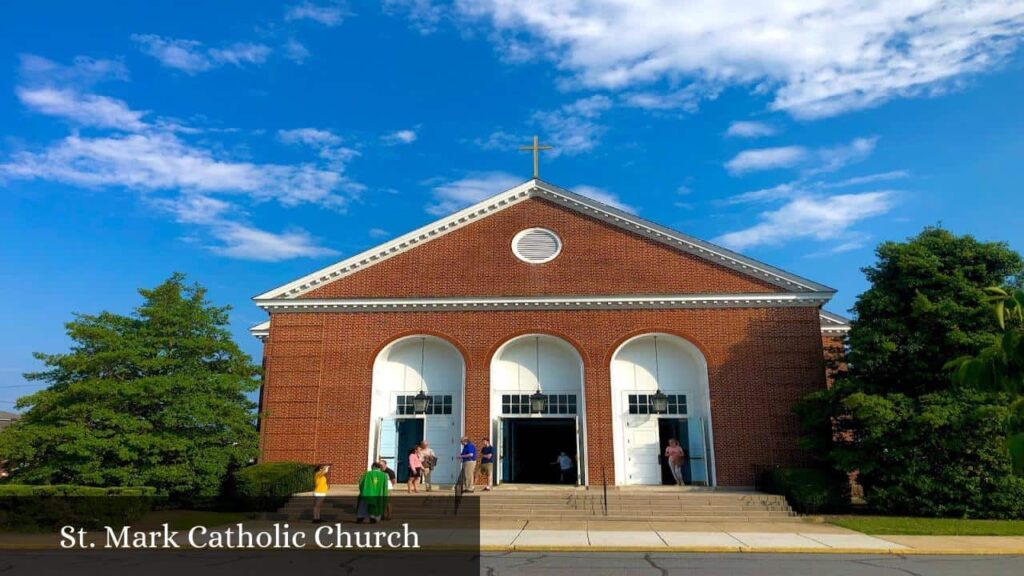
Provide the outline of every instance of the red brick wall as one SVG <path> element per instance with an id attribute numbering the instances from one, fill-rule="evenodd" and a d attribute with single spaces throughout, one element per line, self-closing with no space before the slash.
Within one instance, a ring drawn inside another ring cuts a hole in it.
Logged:
<path id="1" fill-rule="evenodd" d="M 433 296 L 532 296 L 556 294 L 593 295 L 687 293 L 782 292 L 779 287 L 631 233 L 542 199 L 531 198 L 352 275 L 344 277 L 304 294 L 304 298 L 402 297 Z M 555 260 L 542 265 L 527 264 L 514 257 L 510 243 L 517 232 L 530 227 L 545 227 L 557 233 L 563 240 L 563 250 Z"/>
<path id="2" fill-rule="evenodd" d="M 846 370 L 846 363 L 841 361 L 844 355 L 845 341 L 845 336 L 837 335 L 826 335 L 822 334 L 822 341 L 823 350 L 826 366 L 826 385 L 831 388 L 837 374 Z"/>
<path id="3" fill-rule="evenodd" d="M 715 451 L 719 485 L 752 486 L 755 470 L 766 465 L 799 463 L 804 458 L 797 446 L 797 423 L 790 411 L 792 404 L 809 392 L 826 386 L 818 310 L 811 308 L 579 311 L 274 313 L 268 346 L 261 452 L 263 460 L 296 460 L 333 463 L 332 482 L 353 483 L 366 466 L 372 368 L 376 354 L 393 339 L 412 333 L 434 334 L 448 339 L 462 351 L 466 364 L 466 432 L 473 438 L 489 435 L 489 373 L 492 354 L 506 340 L 524 333 L 537 332 L 558 335 L 576 345 L 584 361 L 588 450 L 587 472 L 592 484 L 599 481 L 603 465 L 609 479 L 614 479 L 610 403 L 610 365 L 612 353 L 622 341 L 637 334 L 656 331 L 674 333 L 686 338 L 702 349 L 708 362 Z"/>

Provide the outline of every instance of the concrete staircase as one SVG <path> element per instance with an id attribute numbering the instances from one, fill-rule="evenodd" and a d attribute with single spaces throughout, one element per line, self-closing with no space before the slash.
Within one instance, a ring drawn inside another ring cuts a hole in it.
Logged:
<path id="1" fill-rule="evenodd" d="M 606 508 L 601 489 L 509 489 L 502 487 L 490 492 L 478 492 L 462 495 L 466 499 L 474 499 L 479 505 L 482 524 L 509 522 L 646 522 L 668 523 L 687 522 L 712 523 L 800 522 L 801 518 L 794 513 L 783 496 L 771 495 L 749 491 L 692 490 L 688 491 L 649 489 L 609 489 Z M 418 497 L 396 491 L 391 499 L 395 518 L 439 518 L 451 513 L 447 508 L 452 507 L 452 491 L 433 492 L 443 498 L 432 498 L 422 492 Z M 337 498 L 328 497 L 321 515 L 325 521 L 350 520 L 354 514 L 352 494 Z M 311 518 L 311 499 L 295 497 L 270 518 L 274 520 L 303 521 Z"/>

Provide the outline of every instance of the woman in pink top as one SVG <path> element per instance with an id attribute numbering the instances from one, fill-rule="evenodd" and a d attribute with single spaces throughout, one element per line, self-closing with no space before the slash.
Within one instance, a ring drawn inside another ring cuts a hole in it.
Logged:
<path id="1" fill-rule="evenodd" d="M 667 460 L 673 476 L 678 486 L 684 486 L 682 468 L 685 458 L 685 452 L 676 439 L 669 439 L 664 455 Z"/>
<path id="2" fill-rule="evenodd" d="M 410 475 L 407 484 L 407 492 L 418 492 L 418 484 L 421 477 L 423 469 L 421 459 L 419 453 L 419 446 L 412 448 L 408 454 L 408 464 L 410 471 Z"/>

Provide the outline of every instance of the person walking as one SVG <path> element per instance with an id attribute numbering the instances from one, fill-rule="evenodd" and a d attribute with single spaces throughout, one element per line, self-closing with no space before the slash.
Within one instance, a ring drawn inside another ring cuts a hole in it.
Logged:
<path id="1" fill-rule="evenodd" d="M 573 460 L 563 451 L 561 451 L 555 462 L 551 463 L 559 466 L 559 483 L 565 483 L 567 478 L 571 478 L 571 471 L 573 464 Z"/>
<path id="2" fill-rule="evenodd" d="M 666 447 L 664 455 L 669 465 L 673 477 L 677 486 L 684 486 L 683 473 L 682 469 L 685 459 L 685 452 L 677 440 L 673 438 L 668 440 L 668 446 Z"/>
<path id="3" fill-rule="evenodd" d="M 483 438 L 480 450 L 480 475 L 485 478 L 485 484 L 484 491 L 490 491 L 492 484 L 492 472 L 494 457 L 494 449 L 487 438 Z"/>
<path id="4" fill-rule="evenodd" d="M 419 446 L 418 445 L 411 448 L 408 454 L 409 478 L 407 482 L 407 493 L 418 493 L 418 483 L 422 475 L 423 469 L 420 454 Z"/>
<path id="5" fill-rule="evenodd" d="M 477 451 L 475 446 L 468 437 L 463 437 L 460 442 L 462 447 L 459 457 L 462 463 L 463 487 L 463 492 L 474 492 L 474 477 L 477 455 Z"/>
<path id="6" fill-rule="evenodd" d="M 322 464 L 316 467 L 314 478 L 314 494 L 313 523 L 321 523 L 321 509 L 327 495 L 328 489 L 328 480 L 327 475 L 330 469 L 330 465 Z"/>
<path id="7" fill-rule="evenodd" d="M 386 517 L 387 513 L 389 491 L 388 486 L 389 480 L 387 475 L 382 471 L 380 462 L 374 462 L 369 470 L 362 475 L 359 480 L 359 497 L 357 507 L 357 524 L 369 519 L 372 524 L 380 521 L 382 517 Z"/>
<path id="8" fill-rule="evenodd" d="M 425 440 L 420 443 L 420 458 L 423 465 L 423 474 L 421 482 L 427 492 L 432 491 L 432 473 L 437 464 L 437 456 L 433 449 L 429 447 L 429 443 Z"/>

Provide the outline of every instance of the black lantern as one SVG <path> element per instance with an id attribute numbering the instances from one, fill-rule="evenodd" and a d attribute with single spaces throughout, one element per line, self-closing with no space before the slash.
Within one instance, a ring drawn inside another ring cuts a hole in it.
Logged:
<path id="1" fill-rule="evenodd" d="M 415 414 L 425 414 L 430 404 L 430 397 L 428 396 L 421 390 L 412 400 L 413 410 Z"/>
<path id="2" fill-rule="evenodd" d="M 546 395 L 541 393 L 539 390 L 529 396 L 531 413 L 537 414 L 541 414 L 545 412 L 548 399 Z"/>
<path id="3" fill-rule="evenodd" d="M 425 337 L 421 337 L 421 359 L 419 375 L 421 380 L 419 393 L 412 398 L 413 410 L 415 414 L 425 414 L 430 404 L 430 397 L 426 395 L 424 391 L 425 381 L 424 375 L 425 363 Z"/>
<path id="4" fill-rule="evenodd" d="M 652 411 L 656 414 L 666 414 L 668 411 L 669 397 L 659 389 L 649 398 Z"/>

